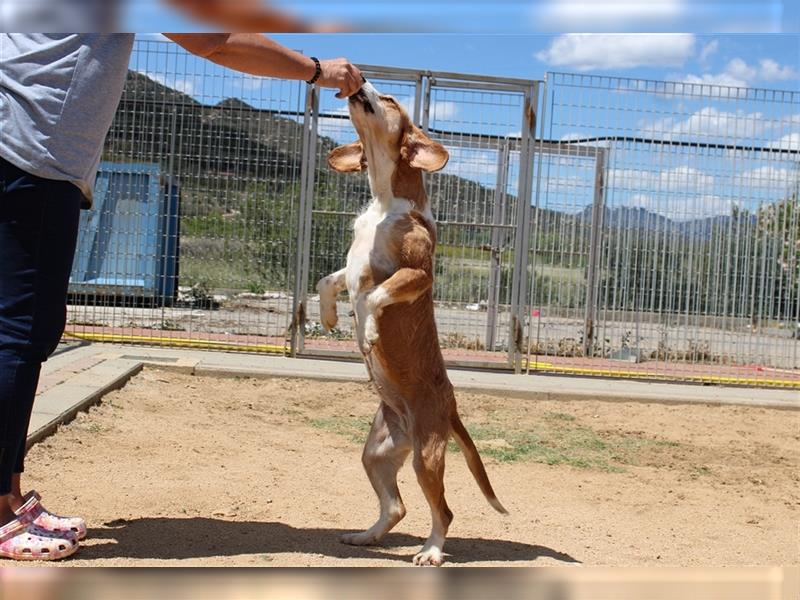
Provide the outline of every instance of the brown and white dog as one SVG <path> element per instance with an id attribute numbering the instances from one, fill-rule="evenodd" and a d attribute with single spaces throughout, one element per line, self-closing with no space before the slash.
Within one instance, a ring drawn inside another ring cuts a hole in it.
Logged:
<path id="1" fill-rule="evenodd" d="M 344 535 L 343 543 L 365 545 L 376 543 L 404 517 L 406 511 L 397 486 L 397 474 L 409 453 L 413 452 L 413 466 L 432 513 L 432 532 L 413 562 L 419 565 L 441 565 L 444 540 L 453 516 L 445 501 L 443 480 L 447 442 L 452 434 L 464 453 L 470 469 L 486 499 L 499 512 L 506 513 L 493 490 L 477 450 L 458 415 L 455 398 L 439 346 L 432 295 L 436 228 L 423 184 L 422 171 L 433 172 L 444 168 L 450 155 L 442 145 L 429 139 L 412 121 L 394 98 L 380 94 L 368 83 L 349 100 L 349 114 L 360 139 L 330 152 L 327 163 L 338 172 L 356 172 L 367 168 L 373 200 L 355 221 L 353 242 L 348 253 L 346 267 L 318 281 L 322 325 L 329 330 L 337 324 L 336 296 L 347 289 L 353 306 L 358 342 L 381 401 L 363 452 L 362 461 L 381 504 L 378 522 L 364 532 Z"/>

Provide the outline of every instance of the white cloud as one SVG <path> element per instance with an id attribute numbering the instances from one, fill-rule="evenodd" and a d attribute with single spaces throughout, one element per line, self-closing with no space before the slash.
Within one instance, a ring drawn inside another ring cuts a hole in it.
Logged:
<path id="1" fill-rule="evenodd" d="M 742 59 L 737 57 L 729 61 L 724 72 L 734 77 L 742 79 L 746 81 L 751 80 L 757 76 L 758 70 L 750 66 Z"/>
<path id="2" fill-rule="evenodd" d="M 265 78 L 253 76 L 245 76 L 240 79 L 242 89 L 248 91 L 260 91 L 267 80 Z"/>
<path id="3" fill-rule="evenodd" d="M 781 0 L 763 0 L 759 2 L 751 0 L 727 2 L 716 1 L 704 2 L 692 2 L 688 0 L 650 0 L 646 2 L 633 0 L 539 0 L 530 3 L 530 23 L 534 30 L 542 32 L 565 31 L 600 32 L 645 31 L 674 31 L 757 32 L 781 32 Z"/>
<path id="4" fill-rule="evenodd" d="M 731 199 L 717 195 L 710 194 L 706 194 L 693 199 L 695 200 L 689 203 L 689 209 L 687 217 L 692 218 L 720 215 L 727 215 L 731 213 L 733 203 Z"/>
<path id="5" fill-rule="evenodd" d="M 540 31 L 576 30 L 585 31 L 600 31 L 604 30 L 617 31 L 623 30 L 635 24 L 639 29 L 649 24 L 660 27 L 665 21 L 674 22 L 686 13 L 689 4 L 684 0 L 651 0 L 647 2 L 640 2 L 629 0 L 551 0 L 544 3 L 536 3 L 532 8 L 532 18 Z"/>
<path id="6" fill-rule="evenodd" d="M 195 77 L 180 77 L 175 74 L 166 75 L 163 73 L 143 71 L 139 70 L 137 72 L 167 87 L 192 96 L 195 92 Z"/>
<path id="7" fill-rule="evenodd" d="M 771 59 L 763 59 L 759 61 L 759 73 L 760 79 L 767 81 L 786 80 L 798 77 L 798 73 L 792 66 L 788 65 L 781 66 L 775 61 Z"/>
<path id="8" fill-rule="evenodd" d="M 431 121 L 438 120 L 448 121 L 453 119 L 458 113 L 458 106 L 455 102 L 449 101 L 432 101 L 430 107 L 430 117 Z M 412 105 L 406 108 L 408 109 L 410 115 L 413 108 L 413 99 L 412 101 Z"/>
<path id="9" fill-rule="evenodd" d="M 693 54 L 695 43 L 695 36 L 691 34 L 564 34 L 554 39 L 549 48 L 536 54 L 536 58 L 553 66 L 566 67 L 583 71 L 595 69 L 625 69 L 643 66 L 680 66 Z"/>
<path id="10" fill-rule="evenodd" d="M 543 180 L 545 191 L 549 194 L 565 194 L 571 197 L 575 197 L 581 191 L 592 196 L 594 192 L 593 179 L 576 175 L 557 175 L 553 176 L 549 176 Z M 581 208 L 584 206 L 581 197 Z"/>
<path id="11" fill-rule="evenodd" d="M 349 119 L 338 118 L 338 116 L 349 116 L 349 107 L 345 104 L 332 109 L 326 109 L 323 114 L 332 115 L 337 116 L 318 117 L 318 131 L 320 135 L 331 138 L 338 143 L 348 143 L 356 139 L 357 135 Z M 302 117 L 297 120 L 302 122 Z"/>
<path id="12" fill-rule="evenodd" d="M 734 176 L 734 185 L 744 187 L 751 187 L 775 189 L 783 190 L 789 186 L 797 184 L 798 174 L 797 170 L 792 170 L 785 168 L 779 168 L 771 165 L 767 165 L 739 173 Z"/>
<path id="13" fill-rule="evenodd" d="M 608 186 L 631 190 L 676 191 L 704 193 L 709 192 L 714 188 L 715 182 L 714 176 L 687 165 L 683 165 L 674 168 L 660 171 L 651 171 L 636 169 L 610 169 L 607 178 Z"/>
<path id="14" fill-rule="evenodd" d="M 573 141 L 585 138 L 587 135 L 583 133 L 579 132 L 571 132 L 561 136 L 560 141 Z"/>
<path id="15" fill-rule="evenodd" d="M 792 132 L 769 144 L 769 147 L 777 149 L 800 151 L 800 132 Z"/>
<path id="16" fill-rule="evenodd" d="M 685 76 L 679 81 L 689 84 L 699 84 L 725 86 L 730 87 L 743 88 L 748 86 L 748 82 L 729 73 L 723 72 L 722 73 L 714 74 L 707 73 L 699 76 L 691 74 Z"/>
<path id="17" fill-rule="evenodd" d="M 718 137 L 727 138 L 728 142 L 735 143 L 743 139 L 758 138 L 774 127 L 775 121 L 765 118 L 764 114 L 760 112 L 747 113 L 742 110 L 731 112 L 724 111 L 712 106 L 707 106 L 697 111 L 685 119 L 678 119 L 670 117 L 649 122 L 639 122 L 642 134 L 646 136 L 653 136 L 663 139 L 673 139 L 677 137 Z"/>
<path id="18" fill-rule="evenodd" d="M 732 200 L 713 194 L 707 194 L 688 196 L 679 196 L 675 195 L 666 197 L 654 198 L 647 194 L 633 194 L 624 204 L 628 206 L 639 207 L 677 221 L 704 218 L 720 215 L 727 215 L 731 213 Z"/>
<path id="19" fill-rule="evenodd" d="M 719 46 L 719 42 L 716 39 L 704 45 L 700 52 L 698 59 L 700 63 L 705 63 L 711 55 L 715 54 L 718 50 Z"/>
<path id="20" fill-rule="evenodd" d="M 443 172 L 486 183 L 494 183 L 498 170 L 497 163 L 498 161 L 496 152 L 484 151 L 478 151 L 457 147 L 447 146 L 450 158 Z"/>
<path id="21" fill-rule="evenodd" d="M 673 133 L 728 137 L 736 139 L 758 137 L 769 126 L 764 120 L 764 116 L 761 112 L 747 113 L 740 110 L 735 113 L 722 111 L 714 107 L 705 107 L 691 116 L 686 120 L 677 124 L 673 128 Z"/>
<path id="22" fill-rule="evenodd" d="M 761 59 L 757 65 L 751 65 L 741 58 L 737 57 L 730 60 L 721 72 L 715 74 L 711 73 L 705 73 L 701 75 L 689 74 L 683 77 L 677 76 L 675 78 L 686 83 L 694 83 L 711 84 L 736 87 L 751 87 L 756 82 L 770 82 L 787 80 L 797 78 L 798 74 L 794 67 L 787 65 L 782 66 L 772 59 Z"/>
<path id="23" fill-rule="evenodd" d="M 673 190 L 706 191 L 711 190 L 714 185 L 714 177 L 695 168 L 684 165 L 660 173 L 658 182 L 662 189 Z"/>

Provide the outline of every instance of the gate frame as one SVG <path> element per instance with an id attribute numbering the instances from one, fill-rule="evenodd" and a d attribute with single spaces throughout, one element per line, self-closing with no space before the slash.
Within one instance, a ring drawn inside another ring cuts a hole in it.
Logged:
<path id="1" fill-rule="evenodd" d="M 495 219 L 503 217 L 494 206 L 492 223 L 487 225 L 492 231 L 493 248 L 500 227 L 514 229 L 514 261 L 512 267 L 511 313 L 507 364 L 520 374 L 526 353 L 522 345 L 524 324 L 523 311 L 527 305 L 525 279 L 528 267 L 527 262 L 533 181 L 532 170 L 535 140 L 536 112 L 539 102 L 539 93 L 544 81 L 359 64 L 358 67 L 366 79 L 374 78 L 413 83 L 415 87 L 413 122 L 429 134 L 431 93 L 434 88 L 518 93 L 522 95 L 521 138 L 476 135 L 477 140 L 464 140 L 463 136 L 457 138 L 459 147 L 496 150 L 504 169 L 498 171 L 497 184 L 504 183 L 499 198 L 505 199 L 510 161 L 505 153 L 520 151 L 516 214 L 514 225 L 496 224 Z M 317 85 L 307 85 L 305 109 L 303 120 L 303 141 L 297 242 L 299 251 L 296 265 L 292 317 L 289 329 L 289 355 L 295 357 L 305 353 L 305 323 L 310 271 L 311 222 L 314 197 L 314 184 L 320 97 Z M 457 137 L 448 132 L 432 131 L 443 144 Z M 487 340 L 489 340 L 488 322 L 497 320 L 496 313 L 493 319 L 487 314 Z M 499 270 L 496 271 L 496 287 L 499 294 Z M 490 338 L 493 344 L 496 330 Z M 493 274 L 490 262 L 490 281 Z M 495 313 L 499 303 L 494 303 Z"/>

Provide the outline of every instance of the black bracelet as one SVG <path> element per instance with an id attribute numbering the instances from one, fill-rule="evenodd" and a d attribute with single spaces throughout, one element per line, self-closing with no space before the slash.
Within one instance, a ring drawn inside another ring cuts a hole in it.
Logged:
<path id="1" fill-rule="evenodd" d="M 309 84 L 314 84 L 319 78 L 321 74 L 321 68 L 320 61 L 316 57 L 312 56 L 310 58 L 314 61 L 315 65 L 315 71 L 314 75 L 311 79 L 306 82 Z"/>

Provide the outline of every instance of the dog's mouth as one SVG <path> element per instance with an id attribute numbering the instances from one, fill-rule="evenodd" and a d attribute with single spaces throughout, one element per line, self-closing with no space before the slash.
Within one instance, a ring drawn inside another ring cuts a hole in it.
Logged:
<path id="1" fill-rule="evenodd" d="M 365 92 L 363 88 L 358 90 L 359 91 L 352 95 L 348 99 L 351 104 L 362 104 L 364 108 L 365 112 L 374 114 L 375 110 Z"/>

